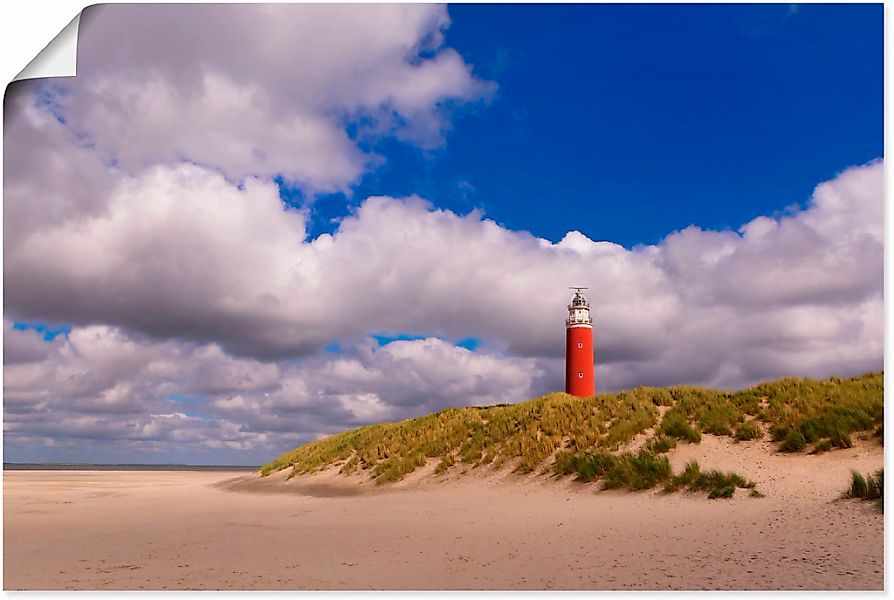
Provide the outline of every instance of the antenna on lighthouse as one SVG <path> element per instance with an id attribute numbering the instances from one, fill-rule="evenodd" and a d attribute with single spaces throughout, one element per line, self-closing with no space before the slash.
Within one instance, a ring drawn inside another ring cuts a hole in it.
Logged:
<path id="1" fill-rule="evenodd" d="M 587 290 L 589 289 L 588 287 L 576 286 L 572 286 L 567 289 L 578 291 L 576 292 L 579 292 L 583 290 Z"/>

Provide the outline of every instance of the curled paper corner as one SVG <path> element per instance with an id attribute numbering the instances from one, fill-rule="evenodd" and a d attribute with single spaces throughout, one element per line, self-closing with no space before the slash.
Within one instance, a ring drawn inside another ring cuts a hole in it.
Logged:
<path id="1" fill-rule="evenodd" d="M 39 52 L 12 81 L 35 78 L 76 76 L 78 33 L 81 13 L 78 13 L 67 26 L 62 29 L 47 45 L 44 49 Z"/>

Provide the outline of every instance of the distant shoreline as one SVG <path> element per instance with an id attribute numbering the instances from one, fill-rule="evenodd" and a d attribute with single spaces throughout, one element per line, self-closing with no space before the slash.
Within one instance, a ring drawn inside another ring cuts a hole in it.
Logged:
<path id="1" fill-rule="evenodd" d="M 78 463 L 3 463 L 3 470 L 86 470 L 109 471 L 255 471 L 258 466 L 234 465 L 190 465 L 168 464 L 100 464 Z"/>

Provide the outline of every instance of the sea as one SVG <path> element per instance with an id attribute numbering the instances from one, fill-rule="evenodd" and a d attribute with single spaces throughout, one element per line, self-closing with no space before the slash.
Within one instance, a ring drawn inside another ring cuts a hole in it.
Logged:
<path id="1" fill-rule="evenodd" d="M 103 471 L 255 471 L 259 466 L 249 465 L 193 465 L 171 464 L 99 464 L 77 463 L 3 463 L 3 470 L 80 470 Z"/>

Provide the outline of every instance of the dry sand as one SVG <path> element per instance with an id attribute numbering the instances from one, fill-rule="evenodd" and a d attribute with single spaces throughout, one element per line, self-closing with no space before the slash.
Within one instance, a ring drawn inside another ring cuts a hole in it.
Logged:
<path id="1" fill-rule="evenodd" d="M 851 468 L 865 473 L 883 466 L 883 450 L 875 441 L 817 456 L 776 454 L 766 442 L 736 443 L 706 435 L 700 445 L 685 445 L 669 453 L 676 469 L 694 457 L 706 468 L 733 469 L 755 480 L 766 498 L 752 498 L 740 490 L 732 500 L 707 500 L 703 495 L 595 491 L 597 487 L 541 477 L 524 477 L 478 469 L 444 478 L 418 474 L 390 489 L 327 473 L 284 482 L 283 474 L 262 480 L 254 475 L 214 472 L 6 471 L 4 475 L 4 589 L 820 589 L 879 590 L 883 588 L 883 516 L 870 502 L 834 500 L 847 485 Z"/>

